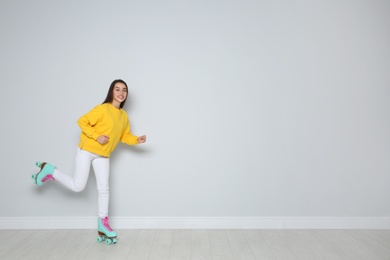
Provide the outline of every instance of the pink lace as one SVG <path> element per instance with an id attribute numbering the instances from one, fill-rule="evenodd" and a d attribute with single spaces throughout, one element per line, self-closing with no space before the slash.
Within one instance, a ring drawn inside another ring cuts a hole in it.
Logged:
<path id="1" fill-rule="evenodd" d="M 45 182 L 50 179 L 54 181 L 55 181 L 55 180 L 52 175 L 53 174 L 49 174 L 45 176 L 42 180 L 42 182 Z"/>
<path id="2" fill-rule="evenodd" d="M 108 222 L 108 217 L 106 217 L 102 219 L 103 226 L 109 231 L 112 232 L 113 231 L 109 225 Z"/>

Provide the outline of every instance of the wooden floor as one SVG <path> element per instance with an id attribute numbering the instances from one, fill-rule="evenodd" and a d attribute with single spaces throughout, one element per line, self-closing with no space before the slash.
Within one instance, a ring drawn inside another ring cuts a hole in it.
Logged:
<path id="1" fill-rule="evenodd" d="M 217 259 L 225 260 L 232 259 L 292 259 L 307 260 L 325 259 L 334 260 L 341 259 L 364 260 L 390 260 L 390 230 L 117 230 L 118 236 L 118 243 L 114 245 L 108 245 L 96 242 L 97 232 L 93 230 L 0 230 L 0 259 L 132 259 L 136 260 L 149 259 Z"/>

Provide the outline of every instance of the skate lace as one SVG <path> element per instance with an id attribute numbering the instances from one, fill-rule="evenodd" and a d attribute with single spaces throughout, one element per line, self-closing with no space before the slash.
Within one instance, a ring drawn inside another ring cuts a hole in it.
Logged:
<path id="1" fill-rule="evenodd" d="M 113 231 L 109 225 L 108 222 L 108 217 L 106 217 L 102 219 L 103 226 L 109 231 L 112 232 Z"/>
<path id="2" fill-rule="evenodd" d="M 42 182 L 45 182 L 50 179 L 54 181 L 55 180 L 52 175 L 53 174 L 49 174 L 45 176 L 42 180 Z"/>

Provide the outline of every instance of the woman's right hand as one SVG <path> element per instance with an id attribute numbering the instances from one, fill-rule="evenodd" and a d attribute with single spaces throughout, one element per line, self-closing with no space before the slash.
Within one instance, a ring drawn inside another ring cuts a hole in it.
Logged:
<path id="1" fill-rule="evenodd" d="M 97 142 L 98 142 L 103 145 L 107 143 L 109 140 L 109 136 L 103 135 L 102 135 L 97 138 Z"/>

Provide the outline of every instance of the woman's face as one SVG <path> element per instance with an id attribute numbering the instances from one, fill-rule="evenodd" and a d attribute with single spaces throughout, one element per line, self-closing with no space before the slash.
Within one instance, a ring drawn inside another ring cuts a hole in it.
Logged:
<path id="1" fill-rule="evenodd" d="M 119 82 L 115 84 L 113 91 L 113 99 L 112 104 L 117 107 L 119 108 L 120 104 L 124 101 L 126 100 L 127 94 L 127 89 L 125 84 Z"/>

